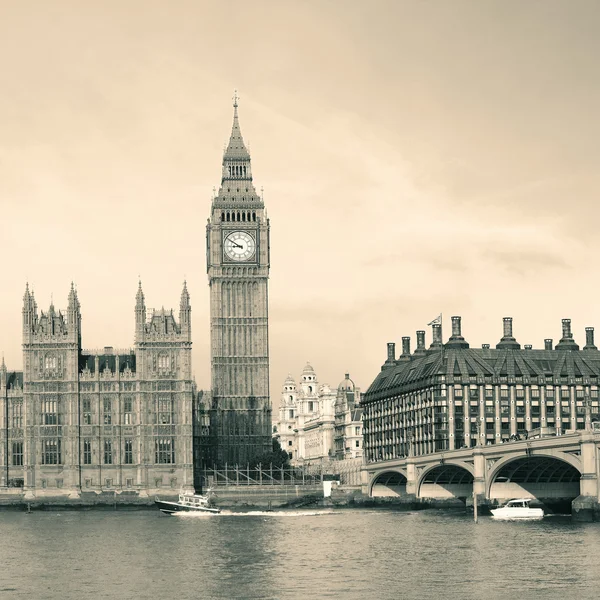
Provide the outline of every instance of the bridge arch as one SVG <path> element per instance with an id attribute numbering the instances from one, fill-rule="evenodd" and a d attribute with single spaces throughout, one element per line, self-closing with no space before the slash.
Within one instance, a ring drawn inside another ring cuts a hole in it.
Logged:
<path id="1" fill-rule="evenodd" d="M 532 497 L 546 503 L 562 503 L 569 502 L 580 494 L 581 462 L 577 457 L 563 452 L 537 452 L 529 454 L 524 452 L 503 457 L 494 464 L 488 473 L 486 485 L 486 496 L 491 500 L 503 501 L 516 497 Z"/>
<path id="2" fill-rule="evenodd" d="M 424 498 L 446 499 L 459 498 L 466 498 L 472 494 L 474 477 L 474 470 L 472 465 L 461 461 L 446 461 L 433 465 L 427 468 L 421 473 L 417 483 L 417 497 Z"/>
<path id="3" fill-rule="evenodd" d="M 369 497 L 392 497 L 406 495 L 407 475 L 405 469 L 387 469 L 376 472 L 373 476 L 369 485 L 368 492 Z"/>

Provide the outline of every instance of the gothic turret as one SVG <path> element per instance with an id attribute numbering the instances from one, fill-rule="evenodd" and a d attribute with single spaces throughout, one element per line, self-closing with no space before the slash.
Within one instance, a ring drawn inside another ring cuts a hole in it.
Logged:
<path id="1" fill-rule="evenodd" d="M 146 310 L 144 294 L 143 295 L 141 280 L 139 280 L 138 289 L 136 294 L 135 317 L 136 326 L 135 331 L 135 341 L 140 343 L 143 339 L 146 320 Z"/>
<path id="2" fill-rule="evenodd" d="M 188 293 L 186 281 L 184 281 L 180 302 L 180 311 L 179 316 L 181 331 L 183 335 L 188 335 L 191 342 L 191 309 L 189 291 Z"/>
<path id="3" fill-rule="evenodd" d="M 37 309 L 32 291 L 30 294 L 28 282 L 26 284 L 26 288 L 23 299 L 23 307 L 22 311 L 23 317 L 23 333 L 24 337 L 31 333 L 37 319 Z"/>

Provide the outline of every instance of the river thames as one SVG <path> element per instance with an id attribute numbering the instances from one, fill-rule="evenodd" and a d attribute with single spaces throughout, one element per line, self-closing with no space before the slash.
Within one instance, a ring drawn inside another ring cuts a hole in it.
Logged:
<path id="1" fill-rule="evenodd" d="M 483 515 L 476 525 L 468 514 L 442 511 L 399 512 L 383 510 L 338 510 L 315 512 L 304 511 L 168 517 L 152 511 L 0 512 L 0 599 L 138 598 L 173 599 L 293 599 L 297 598 L 408 599 L 594 599 L 600 595 L 600 523 L 572 523 L 569 517 L 551 517 L 535 522 L 497 522 Z"/>

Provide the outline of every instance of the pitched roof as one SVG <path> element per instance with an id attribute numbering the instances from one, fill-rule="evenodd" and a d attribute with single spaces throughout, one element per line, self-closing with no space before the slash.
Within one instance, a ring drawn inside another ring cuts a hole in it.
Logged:
<path id="1" fill-rule="evenodd" d="M 571 380 L 584 377 L 600 378 L 600 352 L 592 350 L 588 351 L 487 349 L 448 349 L 443 352 L 431 352 L 425 356 L 414 357 L 410 360 L 398 361 L 392 366 L 386 366 L 377 376 L 362 398 L 364 403 L 375 397 L 415 389 L 431 383 L 434 376 L 442 375 L 468 381 L 475 376 L 479 382 L 491 380 L 497 382 L 501 378 L 523 378 L 537 383 L 539 378 L 547 378 L 557 380 L 564 378 Z"/>

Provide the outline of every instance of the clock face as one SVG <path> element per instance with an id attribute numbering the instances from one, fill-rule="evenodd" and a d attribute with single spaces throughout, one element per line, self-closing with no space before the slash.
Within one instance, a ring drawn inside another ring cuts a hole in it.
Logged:
<path id="1" fill-rule="evenodd" d="M 256 245 L 255 238 L 249 233 L 245 231 L 234 231 L 225 235 L 223 247 L 225 256 L 230 260 L 242 262 L 243 261 L 248 261 L 254 257 L 256 249 Z"/>

